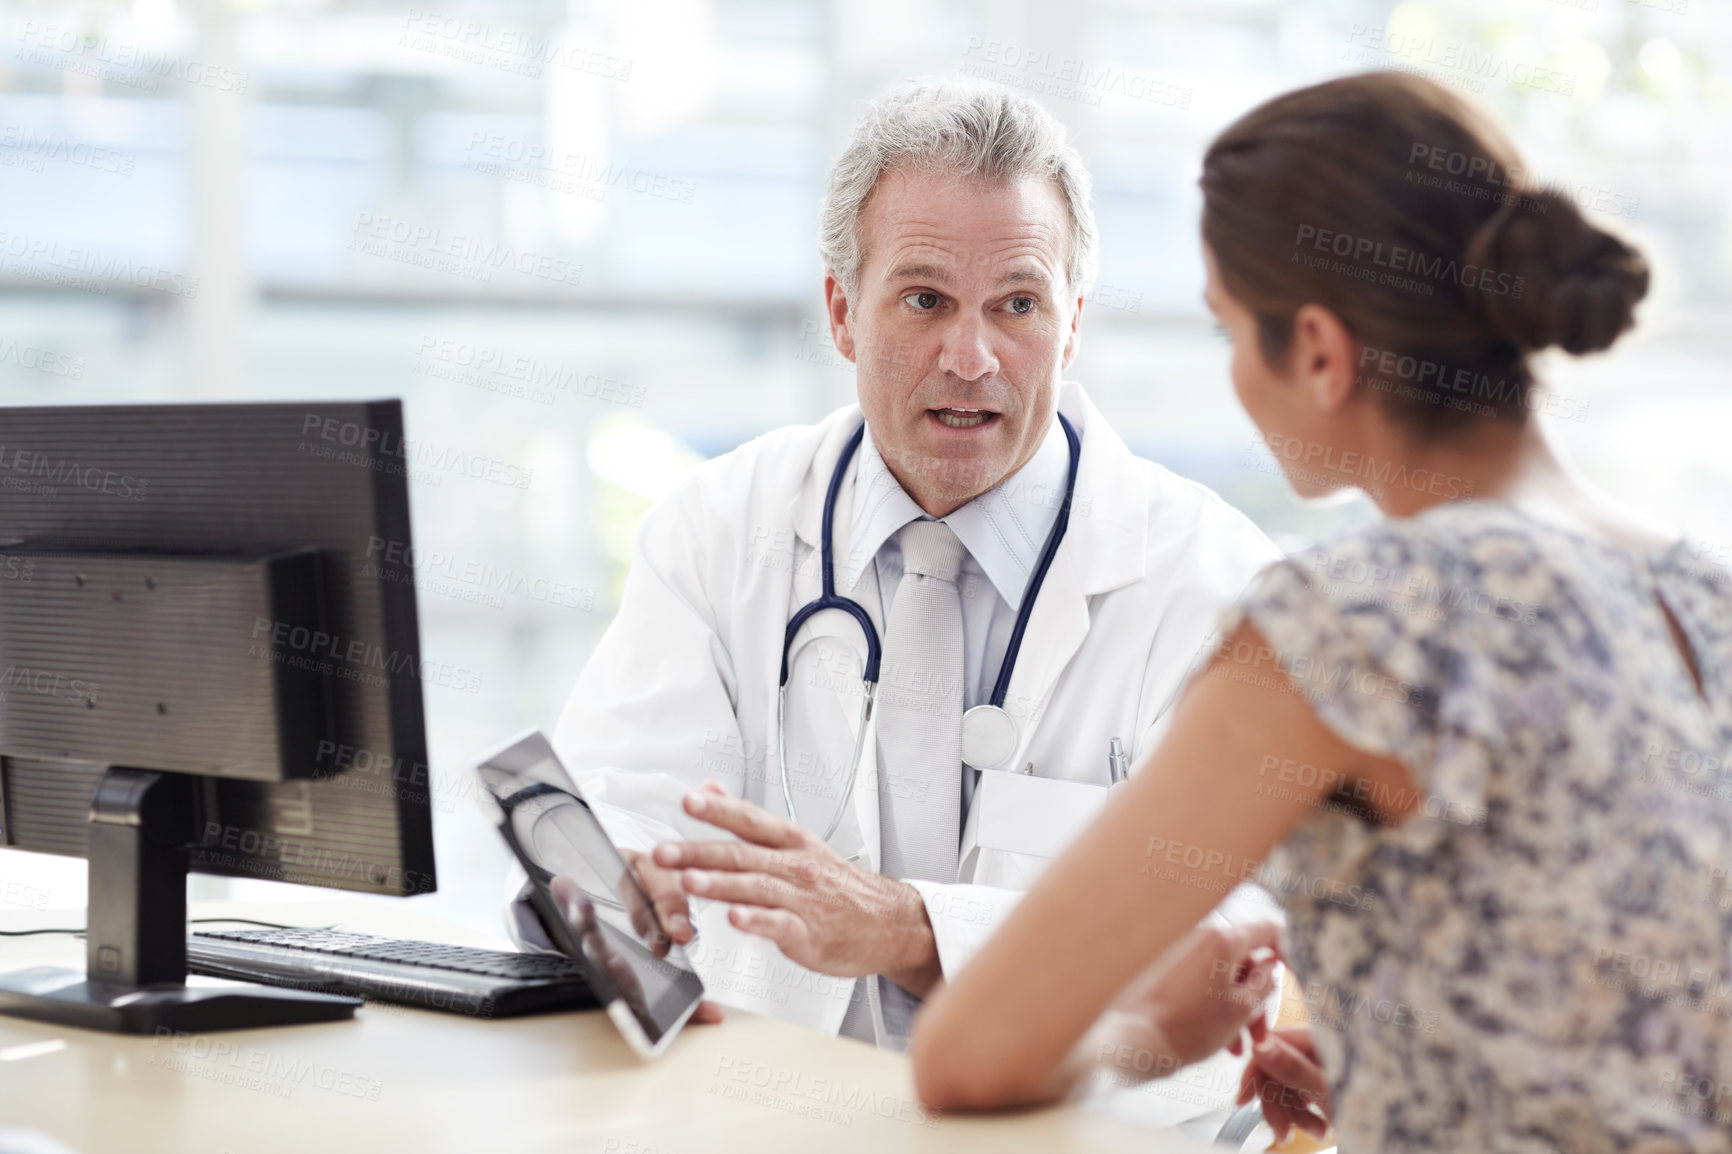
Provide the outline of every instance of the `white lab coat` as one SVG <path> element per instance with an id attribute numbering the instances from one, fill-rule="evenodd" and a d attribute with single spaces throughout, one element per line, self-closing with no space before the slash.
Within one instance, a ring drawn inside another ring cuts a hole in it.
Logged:
<path id="1" fill-rule="evenodd" d="M 659 841 L 724 836 L 682 813 L 680 796 L 710 778 L 777 815 L 785 813 L 775 760 L 777 684 L 786 621 L 821 591 L 817 560 L 825 489 L 845 442 L 863 418 L 852 405 L 811 426 L 778 429 L 701 466 L 650 512 L 641 526 L 618 614 L 579 678 L 553 741 L 585 796 L 621 845 L 646 851 Z M 1134 763 L 1155 745 L 1165 715 L 1228 604 L 1278 552 L 1248 519 L 1205 488 L 1131 454 L 1078 385 L 1065 384 L 1059 406 L 1081 433 L 1082 451 L 1070 525 L 1036 602 L 1004 704 L 1020 724 L 1020 745 L 1011 764 L 1045 778 L 1106 786 L 1108 741 L 1119 736 Z M 856 981 L 815 974 L 787 960 L 773 944 L 733 929 L 720 903 L 694 902 L 699 939 L 690 952 L 715 1001 L 836 1033 Z M 944 973 L 954 976 L 1043 868 L 1047 858 L 1004 849 L 1005 837 L 982 836 L 956 884 L 914 883 L 925 899 Z M 870 868 L 878 868 L 878 799 L 870 741 L 849 816 Z M 853 653 L 864 653 L 859 629 L 845 614 L 815 615 L 799 639 L 830 637 Z M 856 714 L 832 709 L 836 758 L 852 752 Z M 518 902 L 509 920 L 520 943 L 544 941 L 526 904 Z M 872 565 L 852 594 L 877 620 L 881 602 Z M 836 542 L 850 541 L 851 483 L 837 502 Z M 1234 893 L 1248 916 L 1272 916 L 1266 894 Z M 878 987 L 868 981 L 881 1043 L 896 1046 L 878 1011 Z"/>

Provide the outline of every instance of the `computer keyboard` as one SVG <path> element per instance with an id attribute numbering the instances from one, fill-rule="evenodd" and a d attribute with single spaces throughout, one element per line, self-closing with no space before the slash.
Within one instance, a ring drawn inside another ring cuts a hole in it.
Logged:
<path id="1" fill-rule="evenodd" d="M 576 963 L 562 956 L 504 952 L 322 929 L 204 931 L 188 935 L 188 967 L 191 972 L 251 982 L 353 996 L 480 1017 L 503 1017 L 546 1011 L 597 1008 L 598 1003 Z"/>

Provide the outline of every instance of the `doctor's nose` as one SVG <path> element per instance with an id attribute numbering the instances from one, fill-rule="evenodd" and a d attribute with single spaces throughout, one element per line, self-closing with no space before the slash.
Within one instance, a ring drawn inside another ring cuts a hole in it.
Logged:
<path id="1" fill-rule="evenodd" d="M 973 315 L 960 315 L 946 328 L 937 367 L 943 372 L 965 381 L 975 381 L 997 373 L 1000 365 L 991 343 L 991 329 L 981 317 Z"/>

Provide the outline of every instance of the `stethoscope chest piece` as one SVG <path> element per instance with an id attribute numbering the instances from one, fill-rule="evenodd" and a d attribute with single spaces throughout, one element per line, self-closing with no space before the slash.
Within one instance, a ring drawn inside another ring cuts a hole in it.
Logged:
<path id="1" fill-rule="evenodd" d="M 988 704 L 975 706 L 964 713 L 962 720 L 962 761 L 973 768 L 983 770 L 1004 768 L 1015 755 L 1018 738 L 1018 730 L 1015 722 L 1005 710 L 997 706 Z"/>

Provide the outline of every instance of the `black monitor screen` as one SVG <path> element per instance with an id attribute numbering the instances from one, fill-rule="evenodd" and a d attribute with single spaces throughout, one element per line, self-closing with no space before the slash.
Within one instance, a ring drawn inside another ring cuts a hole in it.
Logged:
<path id="1" fill-rule="evenodd" d="M 420 657 L 413 569 L 395 559 L 411 556 L 407 443 L 400 401 L 249 403 L 0 408 L 0 846 L 84 856 L 92 790 L 110 766 L 196 776 L 198 824 L 190 868 L 202 872 L 399 895 L 435 889 L 422 687 L 455 674 Z"/>

